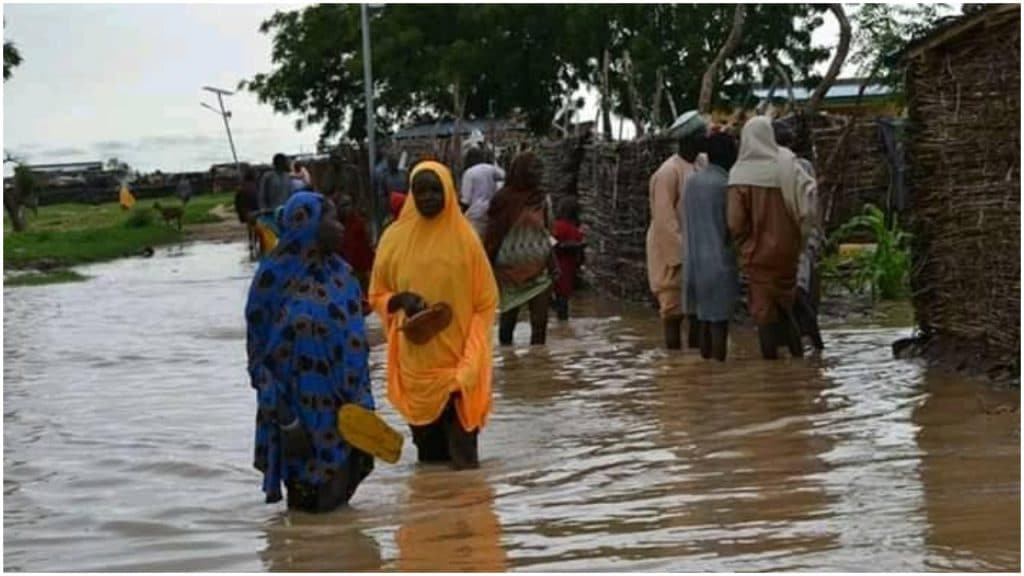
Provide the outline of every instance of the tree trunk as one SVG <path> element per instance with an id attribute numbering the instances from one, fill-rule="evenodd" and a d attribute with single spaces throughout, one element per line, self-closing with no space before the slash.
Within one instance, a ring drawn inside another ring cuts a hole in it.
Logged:
<path id="1" fill-rule="evenodd" d="M 573 100 L 571 92 L 567 97 L 566 112 L 563 121 L 563 133 L 568 135 L 569 130 L 574 114 L 575 110 L 573 106 Z"/>
<path id="2" fill-rule="evenodd" d="M 782 81 L 785 88 L 786 88 L 788 100 L 788 109 L 791 110 L 795 109 L 795 96 L 791 79 L 785 68 L 778 59 L 770 55 L 769 60 L 771 65 L 776 74 Z"/>
<path id="3" fill-rule="evenodd" d="M 736 4 L 734 12 L 732 28 L 725 42 L 714 59 L 709 66 L 702 79 L 698 108 L 701 114 L 710 114 L 713 94 L 713 90 L 717 72 L 724 62 L 740 43 L 745 17 L 745 6 L 741 4 Z"/>
<path id="4" fill-rule="evenodd" d="M 664 92 L 663 69 L 659 67 L 656 73 L 656 87 L 653 99 L 650 118 L 652 126 L 652 130 L 656 130 L 658 128 L 660 120 L 660 112 L 661 100 Z"/>
<path id="5" fill-rule="evenodd" d="M 451 153 L 455 156 L 451 163 L 454 175 L 458 175 L 461 173 L 462 157 L 462 152 L 461 148 L 462 140 L 462 122 L 465 103 L 465 99 L 460 99 L 460 87 L 458 81 L 454 85 L 453 93 L 455 112 L 455 119 L 451 141 L 452 147 Z"/>
<path id="6" fill-rule="evenodd" d="M 556 130 L 560 132 L 562 138 L 566 138 L 568 133 L 567 127 L 568 123 L 568 112 L 569 104 L 567 103 L 561 107 L 552 119 L 550 125 Z M 568 99 L 571 103 L 571 94 Z M 561 119 L 561 125 L 559 122 Z"/>
<path id="7" fill-rule="evenodd" d="M 830 4 L 829 8 L 839 22 L 840 28 L 840 38 L 836 52 L 822 81 L 811 95 L 805 107 L 806 112 L 810 116 L 815 115 L 820 107 L 825 95 L 838 76 L 847 56 L 852 36 L 850 23 L 841 4 Z"/>
<path id="8" fill-rule="evenodd" d="M 15 232 L 20 232 L 24 231 L 26 227 L 23 212 L 18 201 L 18 192 L 12 188 L 11 190 L 5 190 L 3 200 L 4 204 L 4 208 L 8 215 L 13 226 Z"/>
<path id="9" fill-rule="evenodd" d="M 755 112 L 759 115 L 764 115 L 767 111 L 769 106 L 774 98 L 774 94 L 778 88 L 779 82 L 779 78 L 775 77 L 766 96 L 761 100 L 755 108 Z"/>
<path id="10" fill-rule="evenodd" d="M 869 73 L 860 84 L 854 105 L 855 108 L 859 108 L 862 98 L 867 87 L 875 78 L 880 70 L 881 66 L 881 61 L 878 61 L 873 67 Z"/>
<path id="11" fill-rule="evenodd" d="M 644 126 L 645 121 L 642 102 L 637 89 L 630 55 L 628 51 L 624 51 L 624 65 L 630 103 L 631 119 L 635 128 L 634 139 L 638 138 L 644 135 L 645 131 Z"/>
<path id="12" fill-rule="evenodd" d="M 673 96 L 670 90 L 668 90 L 666 85 L 665 93 L 669 106 L 670 112 L 672 116 L 671 119 L 670 124 L 675 121 L 678 116 L 677 107 Z"/>
<path id="13" fill-rule="evenodd" d="M 604 135 L 604 139 L 609 142 L 612 138 L 612 126 L 610 112 L 609 89 L 609 78 L 610 56 L 609 52 L 605 50 L 603 56 L 601 100 L 602 131 Z"/>

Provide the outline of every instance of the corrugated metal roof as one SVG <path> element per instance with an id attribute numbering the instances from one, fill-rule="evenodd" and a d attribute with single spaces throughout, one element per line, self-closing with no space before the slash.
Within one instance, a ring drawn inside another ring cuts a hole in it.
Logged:
<path id="1" fill-rule="evenodd" d="M 859 88 L 859 83 L 836 83 L 826 93 L 824 101 L 856 98 Z M 865 88 L 864 97 L 881 97 L 890 95 L 894 92 L 890 87 L 879 84 L 870 84 Z M 804 87 L 794 86 L 793 91 L 795 101 L 806 101 L 813 91 Z M 788 99 L 788 93 L 784 87 L 780 87 L 775 90 L 774 98 Z M 769 88 L 758 88 L 753 91 L 754 97 L 763 98 L 769 94 Z"/>
<path id="2" fill-rule="evenodd" d="M 29 165 L 27 169 L 37 172 L 55 172 L 70 171 L 74 172 L 90 170 L 103 170 L 104 165 L 103 162 L 69 162 L 67 163 L 57 163 L 45 164 Z"/>
<path id="3" fill-rule="evenodd" d="M 394 138 L 398 140 L 405 139 L 431 137 L 451 137 L 454 132 L 454 121 L 447 120 L 440 122 L 425 123 L 402 128 L 396 132 Z M 462 134 L 467 135 L 477 130 L 485 134 L 491 129 L 491 120 L 463 120 L 461 126 Z M 494 121 L 495 129 L 503 131 L 516 131 L 525 130 L 524 126 L 503 121 Z"/>

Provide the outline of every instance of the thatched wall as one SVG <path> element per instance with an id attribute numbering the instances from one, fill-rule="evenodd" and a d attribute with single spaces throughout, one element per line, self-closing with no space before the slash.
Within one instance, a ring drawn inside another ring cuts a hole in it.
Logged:
<path id="1" fill-rule="evenodd" d="M 851 218 L 861 214 L 866 203 L 874 204 L 887 213 L 898 213 L 902 208 L 898 194 L 899 170 L 888 161 L 882 135 L 881 122 L 895 122 L 894 118 L 884 119 L 870 115 L 846 116 L 820 114 L 812 118 L 803 115 L 789 116 L 780 121 L 794 131 L 796 141 L 793 150 L 798 156 L 810 159 L 814 165 L 817 173 L 821 214 L 827 233 L 831 233 Z"/>
<path id="2" fill-rule="evenodd" d="M 534 143 L 532 147 L 542 164 L 543 170 L 541 182 L 541 188 L 550 196 L 554 206 L 558 206 L 559 201 L 566 196 L 577 196 L 582 166 L 587 145 L 591 140 L 591 134 L 587 134 L 556 140 L 547 139 Z"/>
<path id="3" fill-rule="evenodd" d="M 609 143 L 597 142 L 586 146 L 576 186 L 584 208 L 583 220 L 590 228 L 590 247 L 588 264 L 594 285 L 608 294 L 630 300 L 645 301 L 649 299 L 645 263 L 645 235 L 649 220 L 648 182 L 651 174 L 675 151 L 675 141 L 670 139 L 649 139 L 641 141 Z M 890 176 L 875 119 L 860 119 L 840 143 L 840 133 L 846 125 L 845 121 L 815 123 L 810 132 L 817 160 L 822 209 L 830 208 L 829 231 L 833 230 L 851 217 L 861 213 L 866 203 L 874 203 L 885 210 L 888 200 Z M 553 196 L 570 187 L 571 173 L 549 173 L 549 166 L 571 167 L 572 163 L 565 161 L 576 143 L 561 140 L 561 162 L 545 161 L 545 180 Z M 548 143 L 548 149 L 555 149 L 555 143 Z"/>
<path id="4" fill-rule="evenodd" d="M 910 55 L 908 71 L 909 121 L 908 153 L 914 271 L 912 275 L 913 301 L 919 324 L 925 332 L 979 346 L 984 357 L 1007 360 L 1019 358 L 1020 305 L 1020 7 L 985 9 L 979 17 L 965 18 L 963 34 L 946 27 L 938 43 L 924 45 Z"/>
<path id="5" fill-rule="evenodd" d="M 871 203 L 888 212 L 889 204 L 890 172 L 879 131 L 878 121 L 874 118 L 857 117 L 845 118 L 838 122 L 820 123 L 811 130 L 817 159 L 816 165 L 823 222 L 829 234 L 854 216 L 861 214 L 865 205 Z M 844 137 L 848 122 L 854 123 Z"/>
<path id="6" fill-rule="evenodd" d="M 647 281 L 645 247 L 646 232 L 650 217 L 648 194 L 649 177 L 661 163 L 675 152 L 675 141 L 670 139 L 648 139 L 640 141 L 596 142 L 586 147 L 577 188 L 583 210 L 582 221 L 588 228 L 587 279 L 599 292 L 630 301 L 647 302 L 651 300 Z"/>

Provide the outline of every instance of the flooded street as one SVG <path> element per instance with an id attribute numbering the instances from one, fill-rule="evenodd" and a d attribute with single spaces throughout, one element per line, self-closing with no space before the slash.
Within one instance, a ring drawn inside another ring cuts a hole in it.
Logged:
<path id="1" fill-rule="evenodd" d="M 400 463 L 381 463 L 356 493 L 350 508 L 326 515 L 289 514 L 282 504 L 264 505 L 258 472 L 251 467 L 255 396 L 246 379 L 243 307 L 251 271 L 243 244 L 195 245 L 84 269 L 93 278 L 84 283 L 4 290 L 4 565 L 7 570 L 151 571 L 236 570 L 751 570 L 888 571 L 1020 569 L 1020 422 L 1018 413 L 987 414 L 979 406 L 986 386 L 925 369 L 917 362 L 893 360 L 889 345 L 910 328 L 829 328 L 822 358 L 772 363 L 760 361 L 753 332 L 737 330 L 724 366 L 658 350 L 661 329 L 653 312 L 593 298 L 579 303 L 568 325 L 552 324 L 547 348 L 528 348 L 528 323 L 520 323 L 514 349 L 496 351 L 495 410 L 480 440 L 481 470 L 457 473 L 416 463 L 409 432 L 385 399 L 382 345 L 373 347 L 374 387 L 382 414 L 407 437 Z M 381 342 L 379 323 L 373 318 L 371 341 Z"/>

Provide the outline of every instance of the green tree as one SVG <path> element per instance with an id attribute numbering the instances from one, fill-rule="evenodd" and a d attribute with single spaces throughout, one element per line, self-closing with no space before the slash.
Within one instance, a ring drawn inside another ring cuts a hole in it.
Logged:
<path id="1" fill-rule="evenodd" d="M 703 74 L 730 32 L 735 8 L 731 5 L 675 4 L 636 5 L 577 4 L 570 7 L 563 47 L 571 88 L 584 84 L 601 87 L 603 71 L 602 52 L 607 49 L 610 58 L 608 98 L 612 112 L 637 120 L 651 128 L 669 124 L 676 113 L 697 107 Z M 750 98 L 750 86 L 762 80 L 771 58 L 787 62 L 792 76 L 800 80 L 810 79 L 813 66 L 827 56 L 828 52 L 812 47 L 811 32 L 822 24 L 821 14 L 826 7 L 802 4 L 748 5 L 740 44 L 726 60 L 716 76 L 714 93 L 723 95 L 727 101 L 743 104 Z M 665 94 L 657 101 L 650 96 L 658 93 L 659 79 Z M 631 64 L 629 71 L 623 66 L 627 52 Z M 629 97 L 633 93 L 649 96 L 644 100 Z"/>
<path id="2" fill-rule="evenodd" d="M 852 18 L 855 28 L 850 63 L 857 66 L 857 74 L 868 81 L 873 79 L 898 91 L 902 89 L 902 68 L 900 61 L 902 52 L 911 40 L 929 31 L 939 19 L 950 14 L 950 6 L 943 4 L 862 4 Z"/>
<path id="3" fill-rule="evenodd" d="M 36 178 L 27 165 L 20 160 L 5 151 L 4 158 L 4 163 L 15 163 L 13 187 L 4 186 L 4 208 L 10 220 L 15 232 L 22 232 L 27 228 L 24 212 L 26 205 L 34 210 L 37 205 L 36 188 Z"/>
<path id="4" fill-rule="evenodd" d="M 16 67 L 22 62 L 22 57 L 13 42 L 5 41 L 3 45 L 3 77 L 5 81 L 10 78 L 13 70 Z"/>
<path id="5" fill-rule="evenodd" d="M 22 57 L 19 51 L 12 41 L 5 41 L 3 44 L 3 77 L 4 81 L 10 78 L 14 68 L 20 65 L 22 61 Z M 4 20 L 4 28 L 6 27 L 6 23 Z"/>
<path id="6" fill-rule="evenodd" d="M 129 164 L 120 160 L 116 157 L 111 157 L 105 164 L 105 169 L 119 178 L 123 178 L 127 176 L 131 173 L 131 168 Z"/>
<path id="7" fill-rule="evenodd" d="M 388 5 L 373 12 L 371 20 L 375 105 L 380 124 L 385 127 L 416 117 L 437 117 L 461 112 L 467 118 L 486 116 L 491 109 L 500 116 L 521 108 L 534 128 L 544 125 L 556 111 L 560 91 L 555 43 L 559 41 L 556 25 L 562 6 L 488 5 Z M 357 139 L 365 137 L 360 16 L 358 5 L 318 5 L 299 10 L 277 13 L 260 27 L 262 33 L 274 34 L 271 72 L 258 74 L 240 84 L 280 112 L 302 114 L 299 124 L 322 123 L 321 140 L 341 136 Z"/>
<path id="8" fill-rule="evenodd" d="M 569 96 L 583 85 L 602 87 L 608 53 L 608 88 L 604 91 L 609 110 L 634 119 L 641 130 L 669 123 L 675 113 L 697 106 L 701 76 L 730 30 L 734 8 L 729 5 L 658 4 L 654 5 L 562 4 L 536 5 L 388 5 L 371 13 L 375 113 L 383 130 L 403 121 L 453 116 L 469 118 L 523 113 L 534 131 L 546 130 Z M 302 115 L 298 125 L 321 123 L 321 142 L 337 137 L 364 138 L 364 115 L 360 16 L 358 5 L 320 5 L 276 14 L 261 25 L 261 32 L 273 35 L 272 69 L 239 83 L 277 111 Z M 823 7 L 794 3 L 790 5 L 750 5 L 742 42 L 717 75 L 721 94 L 740 101 L 749 98 L 749 84 L 756 82 L 769 57 L 786 60 L 795 78 L 805 79 L 813 65 L 827 54 L 810 46 L 810 31 L 820 24 Z"/>

